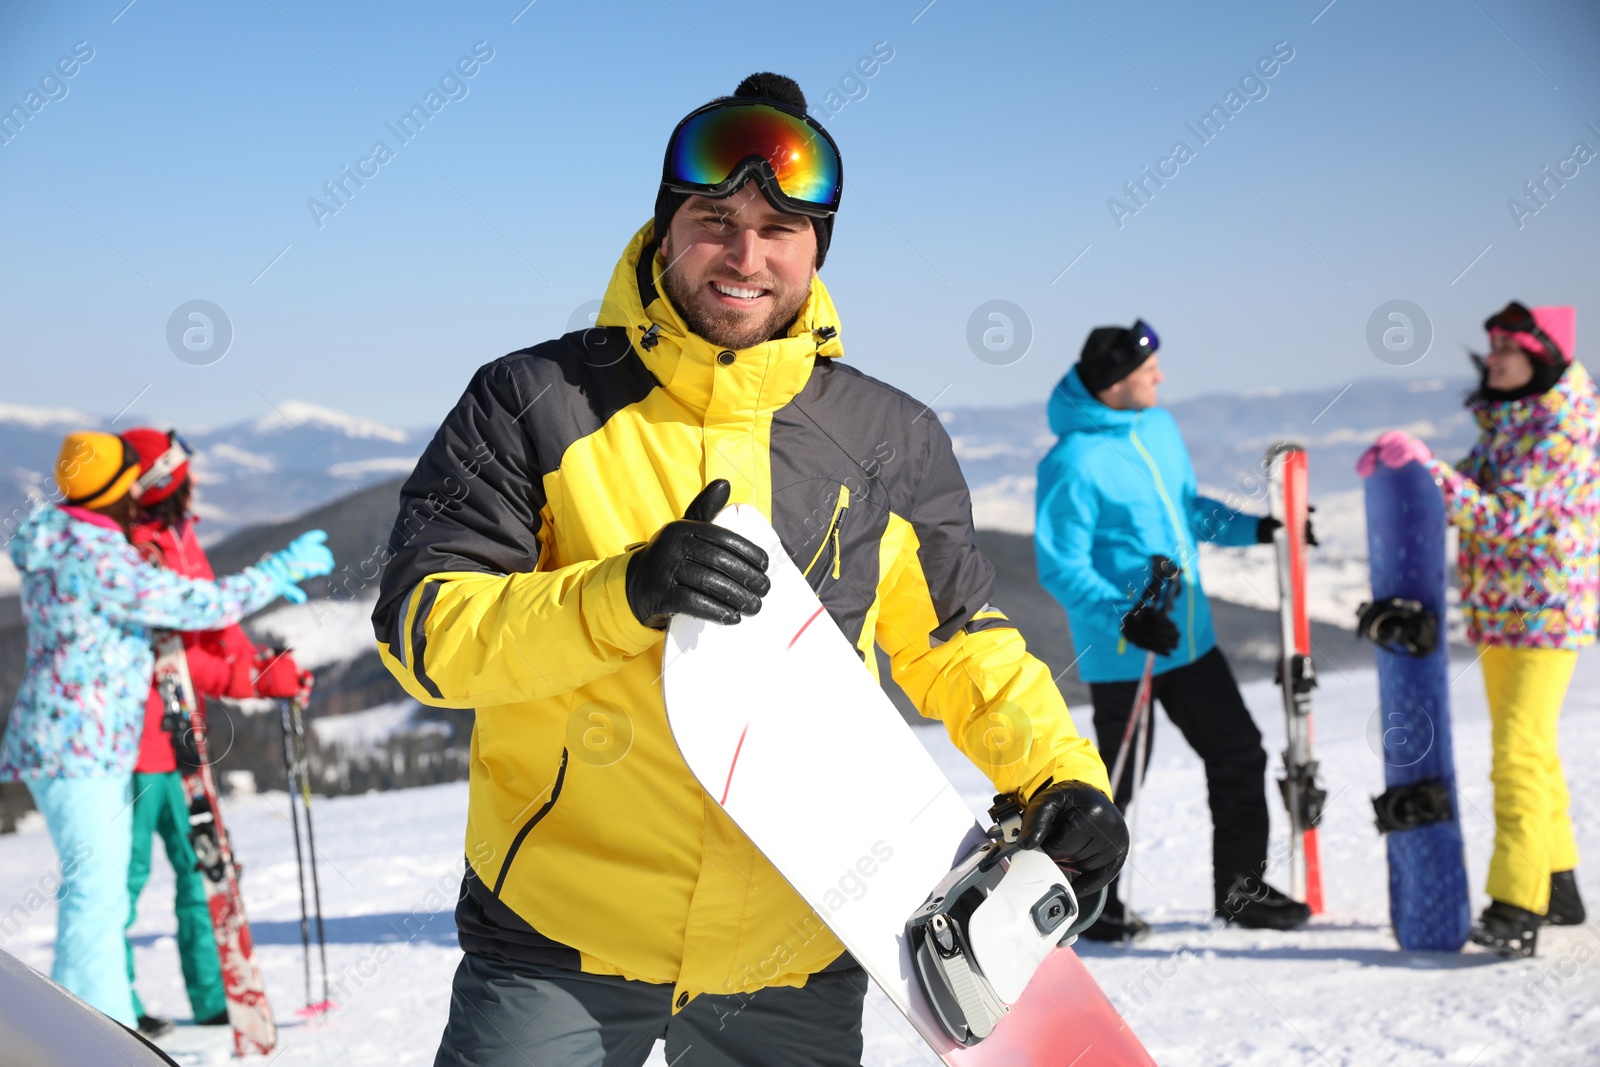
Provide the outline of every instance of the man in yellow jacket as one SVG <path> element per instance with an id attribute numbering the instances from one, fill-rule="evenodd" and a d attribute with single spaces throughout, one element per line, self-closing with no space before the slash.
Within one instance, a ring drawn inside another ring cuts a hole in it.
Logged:
<path id="1" fill-rule="evenodd" d="M 819 277 L 843 183 L 838 151 L 790 79 L 764 73 L 686 117 L 670 138 L 655 218 L 635 235 L 614 272 L 596 325 L 482 366 L 406 481 L 373 623 L 384 663 L 419 701 L 475 708 L 464 885 L 456 913 L 463 958 L 436 1064 L 639 1065 L 660 1037 L 674 1066 L 859 1064 L 865 975 L 811 911 L 699 786 L 675 748 L 665 718 L 660 677 L 666 620 L 679 612 L 732 624 L 760 609 L 767 558 L 757 546 L 709 522 L 728 500 L 758 506 L 872 672 L 881 646 L 901 687 L 1004 792 L 1025 802 L 1025 833 L 1069 871 L 1081 896 L 1097 893 L 1123 864 L 1127 839 L 1098 754 L 1077 733 L 1051 677 L 1003 614 L 988 604 L 994 570 L 975 547 L 968 494 L 946 433 L 923 404 L 843 364 L 839 318 Z M 1024 743 L 997 752 L 982 745 L 991 716 L 1023 717 Z M 850 788 L 819 769 L 818 788 Z"/>

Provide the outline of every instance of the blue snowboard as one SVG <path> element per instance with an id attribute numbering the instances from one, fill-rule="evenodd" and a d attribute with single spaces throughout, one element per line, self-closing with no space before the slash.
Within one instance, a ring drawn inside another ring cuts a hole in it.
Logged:
<path id="1" fill-rule="evenodd" d="M 1365 498 L 1371 584 L 1375 601 L 1394 596 L 1419 601 L 1439 619 L 1439 646 L 1422 658 L 1378 648 L 1377 654 L 1386 787 L 1407 786 L 1429 778 L 1439 778 L 1448 793 L 1452 819 L 1387 834 L 1391 918 L 1399 945 L 1408 950 L 1459 951 L 1467 940 L 1471 918 L 1456 786 L 1448 691 L 1450 682 L 1446 626 L 1446 519 L 1441 492 L 1423 465 L 1413 462 L 1397 470 L 1380 465 L 1366 481 Z"/>

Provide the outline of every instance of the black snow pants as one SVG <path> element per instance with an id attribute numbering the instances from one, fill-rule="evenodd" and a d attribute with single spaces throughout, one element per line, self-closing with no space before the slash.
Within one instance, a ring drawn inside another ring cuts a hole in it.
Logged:
<path id="1" fill-rule="evenodd" d="M 1220 907 L 1235 878 L 1242 874 L 1263 877 L 1267 860 L 1269 822 L 1265 791 L 1266 756 L 1260 733 L 1243 701 L 1227 661 L 1219 649 L 1214 648 L 1193 663 L 1155 676 L 1152 695 L 1204 763 L 1213 828 L 1213 870 L 1216 905 Z M 1093 719 L 1101 754 L 1109 771 L 1114 765 L 1131 712 L 1138 681 L 1090 684 Z M 1114 784 L 1114 798 L 1120 809 L 1126 810 L 1133 783 L 1133 755 L 1131 751 L 1120 781 Z M 1154 747 L 1155 719 L 1152 714 L 1146 754 L 1146 767 Z M 1118 894 L 1115 882 L 1108 897 L 1108 908 L 1115 913 Z"/>

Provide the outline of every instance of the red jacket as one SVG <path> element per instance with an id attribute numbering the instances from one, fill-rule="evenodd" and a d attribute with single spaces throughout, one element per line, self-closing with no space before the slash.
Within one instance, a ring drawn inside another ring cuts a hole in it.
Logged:
<path id="1" fill-rule="evenodd" d="M 220 630 L 183 633 L 188 667 L 197 698 L 203 707 L 203 698 L 222 696 L 240 698 L 254 696 L 252 666 L 256 649 L 237 624 Z M 154 524 L 136 526 L 131 541 L 147 558 L 190 578 L 214 579 L 214 573 L 194 533 L 194 521 L 190 519 L 175 529 Z M 170 733 L 163 728 L 164 705 L 153 683 L 147 697 L 145 721 L 135 772 L 151 774 L 175 771 L 177 767 Z"/>

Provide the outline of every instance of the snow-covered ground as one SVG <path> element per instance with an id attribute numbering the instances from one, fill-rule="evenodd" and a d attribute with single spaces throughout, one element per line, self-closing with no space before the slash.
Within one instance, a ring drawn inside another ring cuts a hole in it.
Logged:
<path id="1" fill-rule="evenodd" d="M 1600 1063 L 1600 927 L 1546 928 L 1535 960 L 1507 963 L 1470 947 L 1458 956 L 1400 952 L 1388 930 L 1384 846 L 1373 829 L 1368 796 L 1382 789 L 1382 765 L 1375 751 L 1375 676 L 1362 671 L 1324 676 L 1317 700 L 1318 751 L 1331 798 L 1322 835 L 1329 911 L 1304 931 L 1274 935 L 1221 928 L 1209 919 L 1209 829 L 1200 764 L 1165 721 L 1160 721 L 1133 879 L 1136 907 L 1156 924 L 1153 936 L 1131 949 L 1082 944 L 1081 955 L 1161 1065 L 1209 1065 L 1572 1065 Z M 259 952 L 284 1030 L 276 1064 L 430 1064 L 446 1014 L 451 976 L 459 956 L 450 915 L 460 873 L 466 787 L 456 784 L 315 802 L 330 964 L 338 1010 L 318 1022 L 294 1015 L 303 998 L 295 868 L 284 794 L 266 793 L 230 801 L 226 815 L 247 866 L 244 885 Z M 53 884 L 56 856 L 36 815 L 16 834 L 0 838 L 0 946 L 48 972 L 55 905 L 36 891 Z M 1492 836 L 1487 719 L 1480 675 L 1471 663 L 1456 664 L 1455 734 L 1469 866 L 1478 910 Z M 1581 656 L 1562 726 L 1581 850 L 1600 856 L 1600 783 L 1583 769 L 1600 742 L 1600 653 Z M 168 872 L 159 863 L 133 932 L 142 993 L 150 1010 L 180 1018 L 188 1014 L 177 966 Z M 865 1015 L 868 1065 L 934 1064 L 882 997 L 874 993 Z M 919 731 L 977 811 L 988 806 L 989 789 L 935 727 Z M 1272 754 L 1282 745 L 1277 690 L 1260 683 L 1245 691 Z M 1282 811 L 1273 802 L 1274 848 L 1284 845 Z M 197 1032 L 182 1027 L 178 1043 L 193 1048 Z M 1600 876 L 1584 876 L 1595 906 Z"/>

